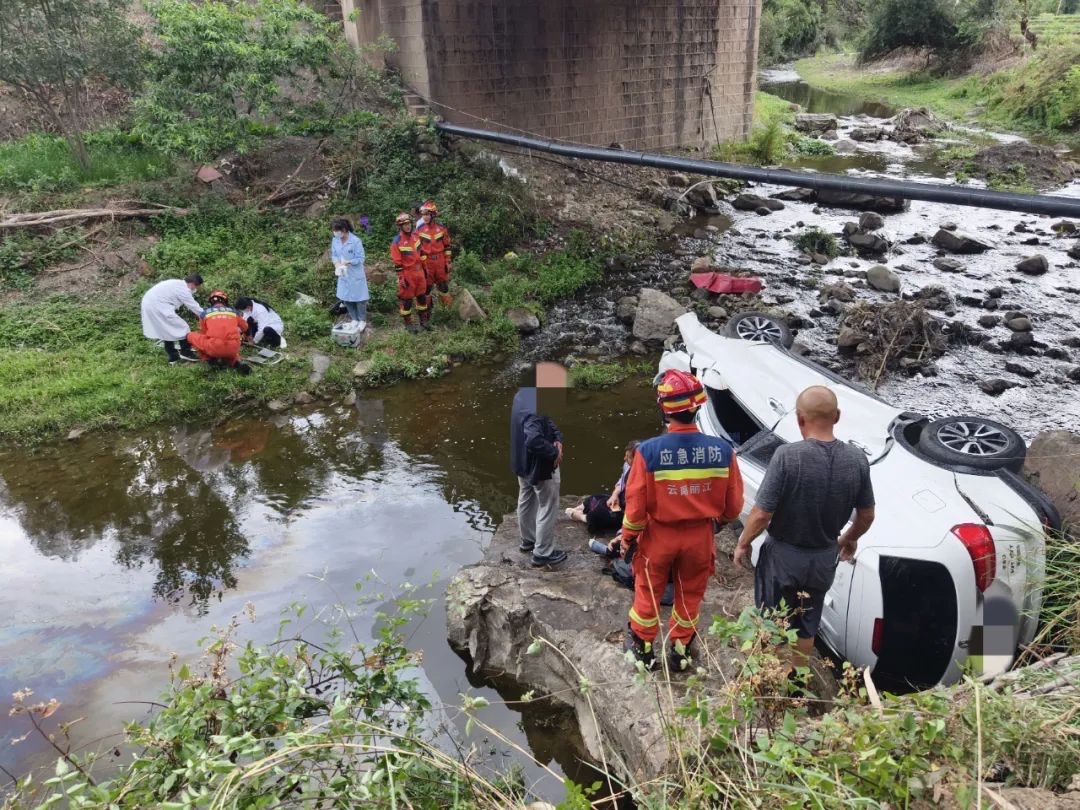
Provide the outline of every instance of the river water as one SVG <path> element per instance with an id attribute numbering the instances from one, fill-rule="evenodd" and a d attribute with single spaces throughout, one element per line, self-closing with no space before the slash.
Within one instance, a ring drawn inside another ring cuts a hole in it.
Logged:
<path id="1" fill-rule="evenodd" d="M 116 732 L 123 720 L 141 716 L 167 684 L 169 656 L 197 661 L 202 637 L 254 603 L 256 619 L 241 621 L 242 638 L 272 641 L 283 611 L 296 602 L 309 603 L 305 634 L 326 632 L 321 619 L 345 603 L 360 634 L 372 636 L 383 600 L 355 606 L 357 580 L 367 595 L 392 592 L 403 582 L 427 584 L 431 613 L 409 626 L 410 645 L 425 651 L 419 676 L 430 695 L 452 706 L 461 692 L 481 693 L 494 703 L 484 717 L 550 767 L 587 783 L 593 779 L 572 756 L 573 723 L 550 709 L 520 712 L 499 703 L 520 695 L 517 687 L 473 675 L 446 644 L 442 592 L 454 570 L 478 559 L 500 517 L 513 509 L 517 486 L 508 471 L 507 418 L 514 385 L 500 366 L 459 367 L 446 377 L 363 394 L 355 407 L 336 406 L 234 421 L 218 427 L 180 426 L 136 434 L 100 436 L 35 452 L 0 451 L 0 695 L 31 686 L 39 699 L 57 698 L 65 705 L 58 719 L 84 718 L 77 737 L 85 744 Z M 552 310 L 541 334 L 525 343 L 525 356 L 616 354 L 625 351 L 630 336 L 614 317 L 614 301 L 642 287 L 685 283 L 687 256 L 703 253 L 755 271 L 767 282 L 766 299 L 812 322 L 797 336 L 819 360 L 834 358 L 835 319 L 814 314 L 817 294 L 803 287 L 794 249 L 783 237 L 814 223 L 835 231 L 857 214 L 793 203 L 768 218 L 737 212 L 691 224 L 687 232 L 709 223 L 717 230 L 708 240 L 685 238 L 667 255 L 628 271 Z M 930 248 L 902 246 L 884 262 L 903 271 L 904 284 L 944 283 L 957 297 L 979 298 L 989 286 L 1005 286 L 1008 306 L 1031 314 L 1039 337 L 1052 345 L 1077 332 L 1080 280 L 1042 218 L 916 203 L 908 213 L 887 217 L 887 234 L 898 241 L 949 220 L 1002 243 L 1000 249 L 968 261 L 967 271 L 944 278 L 930 267 Z M 1008 421 L 1028 437 L 1045 428 L 1080 426 L 1080 401 L 1057 360 L 1023 357 L 1041 376 L 992 400 L 973 386 L 980 377 L 1001 375 L 1002 357 L 972 347 L 949 352 L 936 377 L 888 381 L 881 391 L 900 406 L 939 415 L 966 411 Z M 563 492 L 583 494 L 607 488 L 617 475 L 624 443 L 657 432 L 658 420 L 648 387 L 640 379 L 603 392 L 571 391 L 555 416 L 567 439 Z M 803 159 L 797 165 L 823 171 L 885 173 L 941 183 L 949 178 L 931 152 L 882 142 L 849 156 Z M 839 113 L 844 129 L 891 115 L 889 108 L 811 91 L 787 73 L 765 73 L 769 90 L 818 112 Z M 0 711 L 0 767 L 16 772 L 51 759 L 35 739 L 11 745 L 27 729 Z M 495 769 L 517 761 L 538 796 L 560 799 L 559 783 L 506 747 L 475 734 L 468 741 Z M 1037 250 L 1047 255 L 1055 269 L 1039 279 L 1017 278 L 1012 268 L 1018 257 Z M 843 258 L 825 268 L 826 281 L 877 263 Z M 1007 235 L 1021 221 L 1037 235 L 1039 247 L 1023 246 Z M 973 322 L 980 308 L 959 303 L 958 318 Z M 464 720 L 449 714 L 450 729 L 465 738 Z M 1077 184 L 1056 193 L 1080 194 Z"/>
<path id="2" fill-rule="evenodd" d="M 421 679 L 432 696 L 453 705 L 461 692 L 484 694 L 496 704 L 503 699 L 486 681 L 472 676 L 446 643 L 442 594 L 450 574 L 478 559 L 498 520 L 515 506 L 516 482 L 508 471 L 508 415 L 513 389 L 497 368 L 459 368 L 450 376 L 362 396 L 357 405 L 233 422 L 219 428 L 181 427 L 134 435 L 100 436 L 30 454 L 15 450 L 0 451 L 0 666 L 0 695 L 31 686 L 39 699 L 57 698 L 65 705 L 59 719 L 83 717 L 78 738 L 87 742 L 120 729 L 120 722 L 145 712 L 135 701 L 156 700 L 167 682 L 170 655 L 197 661 L 201 638 L 255 604 L 256 621 L 241 620 L 241 637 L 270 641 L 287 606 L 308 603 L 304 633 L 316 637 L 326 631 L 316 616 L 356 602 L 354 583 L 370 576 L 363 594 L 391 593 L 403 583 L 429 584 L 432 612 L 409 627 L 410 646 L 424 650 Z M 626 441 L 656 433 L 658 420 L 648 387 L 633 382 L 600 394 L 573 390 L 553 415 L 567 437 L 563 493 L 590 492 L 615 481 Z M 484 715 L 542 761 L 586 781 L 566 742 L 566 719 L 550 711 L 518 712 L 496 705 Z M 0 713 L 0 765 L 11 771 L 49 759 L 33 739 L 11 746 L 26 728 Z M 387 605 L 377 601 L 354 609 L 352 620 L 363 636 L 374 633 L 376 611 Z M 539 794 L 559 798 L 561 787 L 534 766 L 525 769 Z M 496 768 L 514 755 L 474 735 L 472 741 Z"/>

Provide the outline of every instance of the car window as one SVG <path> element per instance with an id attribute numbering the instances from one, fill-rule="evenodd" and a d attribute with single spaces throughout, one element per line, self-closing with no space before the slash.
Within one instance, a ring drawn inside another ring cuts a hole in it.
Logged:
<path id="1" fill-rule="evenodd" d="M 736 447 L 746 444 L 763 430 L 763 425 L 744 409 L 740 403 L 734 398 L 729 390 L 706 387 L 708 398 L 716 419 L 723 428 Z"/>
<path id="2" fill-rule="evenodd" d="M 763 468 L 767 467 L 778 448 L 786 444 L 785 440 L 770 431 L 762 430 L 755 435 L 751 440 L 738 447 L 739 458 L 752 460 Z"/>

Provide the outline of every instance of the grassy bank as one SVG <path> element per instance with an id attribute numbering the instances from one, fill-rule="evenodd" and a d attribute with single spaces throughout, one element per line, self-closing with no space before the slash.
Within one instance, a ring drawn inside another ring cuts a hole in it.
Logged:
<path id="1" fill-rule="evenodd" d="M 1060 139 L 1072 144 L 1080 144 L 1080 41 L 1074 38 L 1046 42 L 1037 55 L 1017 67 L 987 76 L 940 76 L 933 73 L 883 69 L 857 65 L 855 54 L 826 54 L 798 61 L 795 68 L 808 84 L 818 88 L 891 104 L 897 107 L 927 107 L 946 118 L 963 123 L 976 123 Z"/>
<path id="2" fill-rule="evenodd" d="M 818 156 L 835 154 L 831 144 L 820 139 L 806 137 L 792 128 L 797 106 L 767 92 L 758 91 L 755 96 L 754 113 L 754 124 L 749 138 L 744 141 L 732 141 L 717 145 L 713 151 L 713 158 L 726 162 L 760 165 L 774 165 L 794 156 Z"/>

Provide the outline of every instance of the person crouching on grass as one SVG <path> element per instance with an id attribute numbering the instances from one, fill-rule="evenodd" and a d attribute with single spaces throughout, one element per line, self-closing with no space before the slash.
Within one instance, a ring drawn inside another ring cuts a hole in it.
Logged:
<path id="1" fill-rule="evenodd" d="M 250 367 L 239 360 L 241 337 L 248 330 L 248 323 L 242 316 L 228 306 L 228 295 L 220 290 L 214 290 L 209 297 L 209 308 L 202 312 L 198 331 L 188 333 L 187 340 L 198 352 L 201 359 L 215 366 L 225 365 L 245 375 L 250 373 Z"/>

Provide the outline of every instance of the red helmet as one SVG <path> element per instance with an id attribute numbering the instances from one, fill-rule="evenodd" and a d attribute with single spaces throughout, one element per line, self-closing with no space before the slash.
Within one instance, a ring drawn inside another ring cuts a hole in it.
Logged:
<path id="1" fill-rule="evenodd" d="M 438 209 L 435 202 L 430 200 L 425 202 L 420 206 L 419 211 L 422 214 L 429 213 L 433 215 L 438 215 Z"/>
<path id="2" fill-rule="evenodd" d="M 399 226 L 406 224 L 412 224 L 412 217 L 407 213 L 403 212 L 398 214 L 395 220 L 396 224 Z"/>
<path id="3" fill-rule="evenodd" d="M 657 401 L 665 415 L 689 411 L 695 411 L 706 403 L 706 397 L 702 384 L 693 374 L 678 370 L 670 370 L 663 373 L 657 385 Z"/>
<path id="4" fill-rule="evenodd" d="M 210 295 L 208 300 L 212 305 L 216 301 L 228 305 L 229 301 L 227 293 L 221 290 L 214 290 Z"/>

